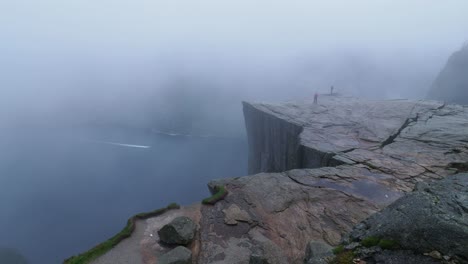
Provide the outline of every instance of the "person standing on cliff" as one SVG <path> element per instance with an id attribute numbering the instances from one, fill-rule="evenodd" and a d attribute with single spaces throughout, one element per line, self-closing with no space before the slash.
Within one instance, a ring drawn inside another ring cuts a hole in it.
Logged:
<path id="1" fill-rule="evenodd" d="M 316 92 L 314 96 L 314 104 L 317 104 L 318 102 L 318 93 Z"/>
<path id="2" fill-rule="evenodd" d="M 330 91 L 330 95 L 333 95 L 334 88 L 335 87 L 331 86 Z"/>

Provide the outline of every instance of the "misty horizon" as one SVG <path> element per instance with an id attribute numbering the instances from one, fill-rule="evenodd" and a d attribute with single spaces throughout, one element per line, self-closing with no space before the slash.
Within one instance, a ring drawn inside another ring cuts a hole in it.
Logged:
<path id="1" fill-rule="evenodd" d="M 172 118 L 170 112 L 179 107 L 181 117 L 188 113 L 188 119 L 195 118 L 202 126 L 219 121 L 229 129 L 215 133 L 242 133 L 241 100 L 280 101 L 311 97 L 314 92 L 327 93 L 332 84 L 339 93 L 351 96 L 382 99 L 399 98 L 422 99 L 450 54 L 459 49 L 467 39 L 468 21 L 463 11 L 468 4 L 456 0 L 442 3 L 412 2 L 385 2 L 359 1 L 351 3 L 336 1 L 306 3 L 299 1 L 285 3 L 262 1 L 251 3 L 244 1 L 232 3 L 176 1 L 171 3 L 140 1 L 129 3 L 122 1 L 85 1 L 65 3 L 51 0 L 43 2 L 18 1 L 0 4 L 2 42 L 0 46 L 2 79 L 1 80 L 1 126 L 33 124 L 90 124 L 107 122 L 122 125 L 146 127 L 158 126 L 154 120 Z"/>
<path id="2" fill-rule="evenodd" d="M 272 102 L 311 100 L 315 93 L 328 94 L 332 85 L 336 94 L 367 99 L 424 99 L 434 81 L 450 56 L 468 42 L 468 1 L 376 1 L 370 0 L 334 1 L 254 1 L 176 0 L 172 1 L 76 0 L 14 0 L 0 2 L 0 147 L 0 211 L 4 212 L 0 220 L 0 261 L 11 257 L 28 263 L 54 263 L 81 252 L 116 234 L 131 214 L 163 207 L 172 202 L 190 205 L 209 195 L 205 184 L 213 179 L 247 175 L 248 142 L 242 108 L 242 101 Z"/>

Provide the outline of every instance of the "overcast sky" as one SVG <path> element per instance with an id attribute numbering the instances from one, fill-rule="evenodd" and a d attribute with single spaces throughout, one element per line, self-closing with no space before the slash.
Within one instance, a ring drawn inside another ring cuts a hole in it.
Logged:
<path id="1" fill-rule="evenodd" d="M 340 48 L 344 45 L 363 47 L 374 49 L 389 48 L 442 47 L 452 46 L 454 48 L 467 39 L 468 21 L 468 2 L 463 0 L 453 1 L 407 0 L 395 1 L 363 0 L 345 1 L 282 1 L 266 0 L 246 1 L 242 0 L 230 1 L 205 1 L 173 0 L 169 1 L 113 0 L 58 0 L 26 1 L 22 0 L 8 1 L 0 2 L 0 12 L 2 39 L 2 45 L 15 46 L 19 49 L 62 48 L 71 48 L 115 51 L 121 49 L 137 49 L 154 52 L 156 48 L 162 51 L 172 50 L 176 47 L 185 50 L 202 49 L 213 50 L 236 49 L 255 52 L 276 50 L 317 48 L 321 49 Z"/>
<path id="2" fill-rule="evenodd" d="M 309 1 L 239 0 L 234 1 L 172 0 L 165 1 L 121 0 L 0 0 L 0 72 L 4 75 L 0 83 L 0 102 L 8 101 L 8 109 L 20 98 L 32 97 L 25 102 L 32 105 L 40 99 L 46 105 L 55 105 L 51 102 L 68 102 L 64 98 L 74 97 L 78 94 L 86 94 L 88 103 L 93 101 L 87 92 L 94 91 L 93 99 L 116 102 L 121 99 L 99 96 L 110 91 L 132 90 L 132 94 L 143 94 L 161 84 L 161 80 L 178 71 L 191 76 L 201 76 L 207 72 L 216 77 L 245 78 L 260 79 L 264 76 L 276 76 L 280 71 L 290 78 L 297 78 L 293 64 L 320 64 L 322 68 L 314 74 L 347 76 L 346 70 L 355 66 L 377 71 L 386 70 L 387 64 L 391 70 L 401 69 L 386 79 L 414 79 L 424 75 L 424 80 L 409 82 L 405 85 L 426 86 L 429 81 L 428 75 L 434 75 L 442 67 L 448 56 L 468 40 L 468 1 L 460 0 L 431 1 L 423 0 L 380 1 L 376 0 Z M 321 81 L 310 80 L 310 84 L 322 85 Z M 344 86 L 349 80 L 343 77 L 340 84 Z M 345 66 L 336 66 L 345 57 Z M 269 85 L 259 81 L 258 86 Z M 362 70 L 364 75 L 373 73 Z M 356 59 L 361 65 L 354 65 Z"/>

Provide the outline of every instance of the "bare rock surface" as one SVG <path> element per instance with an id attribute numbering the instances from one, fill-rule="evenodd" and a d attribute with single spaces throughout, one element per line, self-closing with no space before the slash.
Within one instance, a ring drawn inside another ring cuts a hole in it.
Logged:
<path id="1" fill-rule="evenodd" d="M 158 263 L 161 264 L 191 264 L 192 262 L 192 254 L 190 250 L 182 246 L 178 246 L 160 257 Z"/>
<path id="2" fill-rule="evenodd" d="M 249 143 L 249 172 L 252 176 L 214 180 L 208 184 L 212 191 L 216 185 L 224 185 L 229 194 L 214 205 L 198 205 L 169 212 L 162 216 L 147 220 L 144 239 L 139 240 L 144 263 L 156 263 L 157 257 L 170 250 L 157 242 L 157 237 L 147 238 L 177 216 L 188 215 L 199 225 L 199 232 L 191 245 L 193 263 L 208 264 L 243 264 L 260 262 L 267 263 L 304 263 L 305 251 L 308 242 L 313 240 L 333 246 L 339 244 L 343 236 L 357 224 L 386 207 L 413 189 L 416 183 L 436 181 L 450 175 L 468 170 L 468 108 L 431 101 L 412 101 L 404 100 L 382 101 L 370 101 L 334 96 L 320 96 L 318 105 L 310 101 L 293 102 L 278 104 L 244 103 L 244 112 Z"/>
<path id="3" fill-rule="evenodd" d="M 365 220 L 363 224 L 353 229 L 350 235 L 352 239 L 362 240 L 367 237 L 376 237 L 396 241 L 403 249 L 410 249 L 418 253 L 439 252 L 444 255 L 452 256 L 468 262 L 468 174 L 457 174 L 432 183 L 422 183 L 417 186 L 416 190 L 401 198 L 389 206 Z"/>
<path id="4" fill-rule="evenodd" d="M 324 242 L 312 240 L 307 245 L 305 252 L 305 257 L 304 262 L 307 264 L 326 264 L 328 263 L 328 259 L 332 257 L 333 255 L 332 251 L 332 247 L 325 243 Z"/>

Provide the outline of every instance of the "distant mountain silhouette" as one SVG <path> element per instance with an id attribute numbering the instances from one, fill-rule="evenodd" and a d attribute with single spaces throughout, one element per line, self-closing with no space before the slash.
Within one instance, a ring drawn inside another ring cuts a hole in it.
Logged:
<path id="1" fill-rule="evenodd" d="M 462 49 L 451 55 L 447 63 L 433 83 L 427 96 L 428 99 L 432 99 L 449 102 L 468 105 L 468 45 L 465 45 Z"/>

